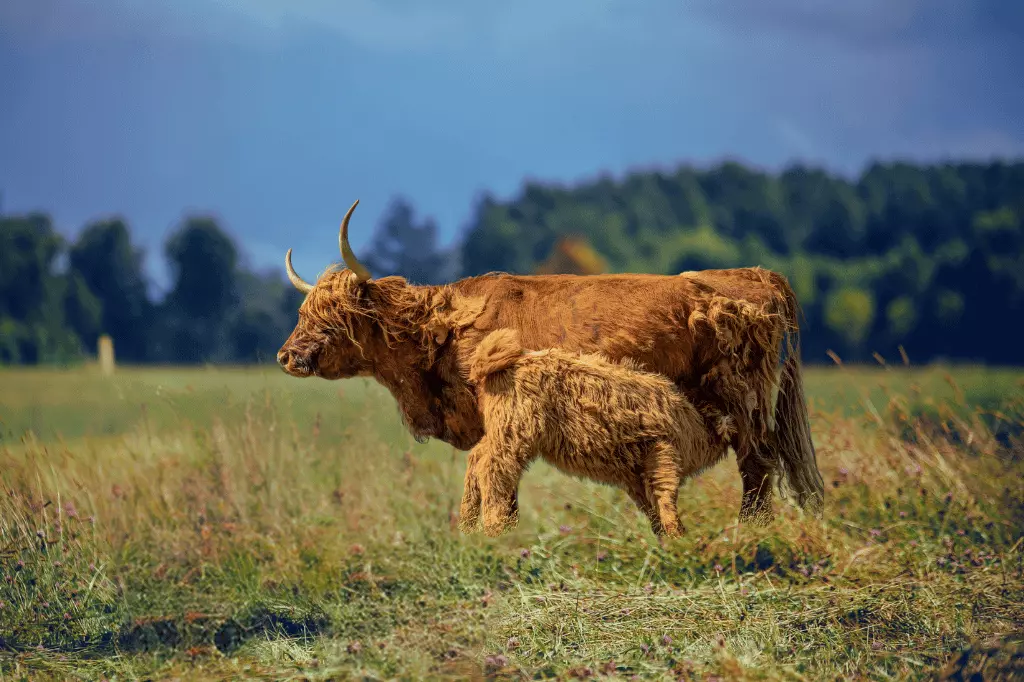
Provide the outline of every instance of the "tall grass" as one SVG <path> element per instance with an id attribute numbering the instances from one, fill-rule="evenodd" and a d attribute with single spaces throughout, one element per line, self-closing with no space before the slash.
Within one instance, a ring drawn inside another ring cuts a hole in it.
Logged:
<path id="1" fill-rule="evenodd" d="M 400 678 L 499 676 L 685 679 L 919 679 L 948 666 L 1010 675 L 1024 613 L 1024 488 L 1022 484 L 1020 375 L 998 374 L 998 380 L 919 373 L 835 369 L 811 373 L 812 425 L 828 493 L 825 520 L 818 522 L 777 501 L 778 520 L 767 529 L 736 525 L 741 490 L 733 459 L 684 486 L 678 506 L 688 532 L 679 540 L 659 544 L 625 494 L 535 466 L 521 483 L 520 527 L 500 539 L 461 535 L 455 525 L 466 455 L 437 442 L 419 446 L 403 431 L 388 393 L 367 382 L 302 382 L 251 371 L 122 372 L 109 382 L 87 372 L 40 375 L 42 398 L 0 390 L 0 411 L 7 428 L 0 461 L 0 669 L 4 676 L 134 679 L 147 677 Z M 975 411 L 977 391 L 987 391 L 985 410 Z M 27 376 L 0 373 L 0 387 Z"/>

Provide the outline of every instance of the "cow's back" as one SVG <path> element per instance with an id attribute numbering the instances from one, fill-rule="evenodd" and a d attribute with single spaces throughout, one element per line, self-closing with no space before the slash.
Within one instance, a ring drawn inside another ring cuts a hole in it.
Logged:
<path id="1" fill-rule="evenodd" d="M 483 426 L 472 388 L 467 381 L 469 363 L 477 343 L 490 332 L 504 327 L 518 330 L 524 349 L 560 348 L 569 352 L 602 353 L 615 362 L 630 357 L 644 369 L 664 375 L 673 381 L 690 399 L 704 404 L 721 402 L 713 388 L 704 388 L 701 378 L 721 361 L 717 351 L 719 344 L 708 324 L 689 325 L 694 308 L 716 295 L 760 304 L 770 299 L 774 273 L 757 267 L 670 275 L 636 274 L 582 275 L 513 275 L 498 273 L 462 279 L 449 285 L 454 292 L 471 299 L 485 298 L 481 313 L 470 327 L 459 331 L 457 341 L 442 354 L 435 372 L 440 384 L 437 389 L 450 443 L 467 450 L 483 435 Z M 723 414 L 731 411 L 720 405 Z"/>
<path id="2" fill-rule="evenodd" d="M 601 352 L 614 361 L 630 357 L 646 368 L 678 381 L 687 379 L 694 369 L 694 348 L 699 342 L 688 328 L 688 320 L 702 288 L 685 277 L 660 275 L 553 275 L 519 276 L 501 274 L 467 279 L 454 284 L 461 293 L 468 297 L 487 296 L 484 311 L 466 335 L 464 353 L 490 331 L 504 327 L 518 329 L 524 347 L 528 349 L 560 348 L 568 351 Z"/>

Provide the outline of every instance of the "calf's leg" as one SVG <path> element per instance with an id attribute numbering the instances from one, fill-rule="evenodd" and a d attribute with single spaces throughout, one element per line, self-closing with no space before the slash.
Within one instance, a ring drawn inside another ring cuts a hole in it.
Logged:
<path id="1" fill-rule="evenodd" d="M 651 503 L 644 484 L 642 480 L 631 481 L 625 488 L 630 497 L 643 514 L 648 518 L 652 531 L 656 536 L 660 536 L 664 534 L 664 530 L 657 509 Z"/>
<path id="2" fill-rule="evenodd" d="M 517 525 L 518 521 L 517 491 L 519 482 L 527 462 L 528 448 L 521 442 L 501 442 L 485 435 L 473 451 L 477 453 L 474 468 L 480 491 L 483 526 L 486 534 L 493 537 L 501 534 Z"/>
<path id="3" fill-rule="evenodd" d="M 655 502 L 664 536 L 677 537 L 682 534 L 683 528 L 680 522 L 676 505 L 678 493 L 682 481 L 679 469 L 680 454 L 671 442 L 658 440 L 652 446 L 648 457 L 647 486 L 650 491 L 650 497 Z"/>
<path id="4" fill-rule="evenodd" d="M 480 515 L 482 500 L 480 486 L 476 470 L 479 458 L 479 448 L 474 448 L 469 454 L 467 461 L 467 467 L 464 482 L 463 496 L 460 504 L 459 521 L 459 527 L 462 532 L 468 534 L 472 533 L 476 530 Z"/>
<path id="5" fill-rule="evenodd" d="M 467 459 L 467 468 L 464 483 L 463 497 L 460 504 L 459 527 L 463 533 L 470 534 L 476 531 L 480 519 L 483 502 L 480 480 L 480 471 L 482 455 L 480 448 L 474 448 Z M 512 489 L 505 503 L 500 505 L 506 518 L 516 519 L 518 515 L 518 508 L 517 487 Z"/>

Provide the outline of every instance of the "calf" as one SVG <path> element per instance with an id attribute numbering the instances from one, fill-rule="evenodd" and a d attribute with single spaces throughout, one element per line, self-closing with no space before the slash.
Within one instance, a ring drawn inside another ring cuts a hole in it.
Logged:
<path id="1" fill-rule="evenodd" d="M 496 329 L 481 341 L 470 362 L 469 380 L 475 384 L 484 425 L 484 436 L 470 452 L 460 512 L 460 530 L 472 533 L 482 513 L 485 534 L 495 537 L 518 523 L 517 488 L 522 474 L 538 455 L 563 472 L 623 488 L 649 520 L 654 534 L 675 537 L 682 531 L 676 508 L 677 493 L 684 480 L 723 459 L 724 449 L 713 446 L 712 439 L 696 409 L 664 375 L 642 371 L 628 361 L 615 363 L 600 355 L 572 353 L 555 348 L 525 352 L 515 329 Z"/>

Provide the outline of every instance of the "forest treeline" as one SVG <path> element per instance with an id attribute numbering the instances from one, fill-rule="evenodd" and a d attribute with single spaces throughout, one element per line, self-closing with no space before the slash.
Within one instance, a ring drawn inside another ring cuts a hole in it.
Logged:
<path id="1" fill-rule="evenodd" d="M 897 361 L 901 345 L 914 363 L 942 359 L 1021 364 L 1024 311 L 1024 163 L 873 164 L 854 181 L 801 165 L 771 175 L 732 162 L 705 169 L 683 166 L 669 172 L 634 172 L 619 180 L 607 177 L 570 186 L 529 183 L 509 202 L 482 197 L 460 239 L 449 250 L 439 247 L 437 224 L 418 216 L 408 200 L 396 199 L 378 227 L 367 253 L 358 254 L 374 275 L 401 274 L 415 283 L 436 283 L 485 272 L 588 271 L 677 273 L 688 270 L 760 265 L 789 276 L 803 306 L 804 352 L 806 362 L 829 362 L 825 351 L 834 350 L 846 361 L 868 360 L 874 352 Z M 288 285 L 281 269 L 260 274 L 242 266 L 237 245 L 214 219 L 200 215 L 186 217 L 162 247 L 172 275 L 170 290 L 158 301 L 152 295 L 128 224 L 118 218 L 91 223 L 73 242 L 64 241 L 44 214 L 0 217 L 0 363 L 66 363 L 94 353 L 99 334 L 111 334 L 120 363 L 243 363 L 270 361 L 294 325 L 301 295 Z"/>

